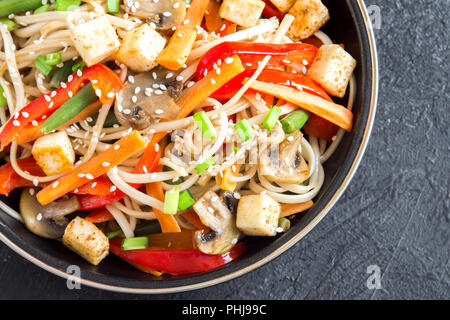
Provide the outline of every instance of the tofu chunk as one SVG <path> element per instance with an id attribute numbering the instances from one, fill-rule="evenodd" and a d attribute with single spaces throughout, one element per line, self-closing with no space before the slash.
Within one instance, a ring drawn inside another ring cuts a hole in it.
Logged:
<path id="1" fill-rule="evenodd" d="M 47 176 L 54 175 L 72 170 L 75 158 L 75 154 L 68 136 L 64 130 L 59 132 L 43 136 L 37 139 L 34 143 L 32 150 L 32 154 L 38 164 Z"/>
<path id="2" fill-rule="evenodd" d="M 149 71 L 157 65 L 156 59 L 163 50 L 167 40 L 147 24 L 143 24 L 143 25 L 129 32 L 124 36 L 122 44 L 116 57 L 118 60 L 126 65 L 134 71 L 141 72 Z"/>
<path id="3" fill-rule="evenodd" d="M 70 35 L 73 43 L 76 49 L 88 67 L 98 63 L 115 54 L 118 50 L 120 46 L 120 42 L 114 28 L 106 17 L 100 17 L 78 25 L 73 28 Z"/>
<path id="4" fill-rule="evenodd" d="M 339 97 L 344 97 L 349 81 L 353 71 L 356 66 L 356 60 L 340 46 L 335 44 L 331 45 L 325 45 L 321 46 L 317 53 L 306 75 L 318 82 L 329 94 Z"/>
<path id="5" fill-rule="evenodd" d="M 240 26 L 248 28 L 256 25 L 260 17 L 265 6 L 265 3 L 261 0 L 224 0 L 220 8 L 219 13 L 220 17 L 235 23 Z"/>
<path id="6" fill-rule="evenodd" d="M 97 265 L 109 254 L 109 241 L 105 234 L 101 231 L 92 223 L 80 217 L 76 217 L 66 227 L 62 240 L 63 244 L 68 248 L 81 256 L 93 265 Z"/>
<path id="7" fill-rule="evenodd" d="M 289 10 L 294 4 L 296 0 L 270 0 L 270 1 L 280 12 L 285 13 L 289 11 Z"/>
<path id="8" fill-rule="evenodd" d="M 281 205 L 266 194 L 260 194 L 258 195 L 250 195 L 241 197 L 241 198 L 238 204 L 236 225 L 241 231 L 248 235 L 259 236 L 273 236 L 277 234 L 276 230 L 278 226 L 278 221 L 281 210 Z"/>
<path id="9" fill-rule="evenodd" d="M 297 0 L 290 10 L 289 9 L 289 14 L 295 17 L 295 19 L 290 28 L 287 34 L 292 40 L 297 41 L 305 39 L 311 36 L 323 26 L 330 18 L 328 10 L 322 3 L 321 0 Z"/>

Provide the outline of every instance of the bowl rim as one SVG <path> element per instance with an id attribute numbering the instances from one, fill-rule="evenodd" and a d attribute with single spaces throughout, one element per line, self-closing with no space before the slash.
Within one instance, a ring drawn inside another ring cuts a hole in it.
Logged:
<path id="1" fill-rule="evenodd" d="M 262 266 L 280 255 L 294 245 L 314 228 L 327 214 L 342 195 L 353 177 L 361 161 L 369 140 L 375 118 L 378 95 L 378 61 L 375 38 L 368 13 L 363 0 L 354 0 L 358 6 L 363 22 L 363 28 L 366 33 L 370 56 L 371 67 L 371 85 L 369 109 L 368 115 L 361 142 L 351 165 L 343 180 L 329 200 L 325 204 L 323 208 L 313 217 L 311 221 L 296 234 L 280 246 L 257 261 L 239 269 L 218 277 L 196 283 L 162 288 L 135 288 L 109 284 L 99 282 L 72 275 L 61 270 L 57 267 L 50 265 L 20 247 L 0 231 L 0 240 L 11 249 L 24 258 L 41 268 L 57 276 L 73 281 L 78 281 L 83 285 L 109 291 L 124 293 L 147 294 L 156 294 L 173 293 L 194 290 L 222 283 L 241 276 Z M 5 210 L 7 205 L 0 201 L 0 209 Z"/>

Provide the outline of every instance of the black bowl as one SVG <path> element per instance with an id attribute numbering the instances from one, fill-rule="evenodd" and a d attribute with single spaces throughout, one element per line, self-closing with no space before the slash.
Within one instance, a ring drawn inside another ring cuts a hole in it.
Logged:
<path id="1" fill-rule="evenodd" d="M 358 62 L 355 72 L 357 87 L 357 93 L 353 111 L 355 116 L 353 131 L 345 135 L 337 151 L 325 165 L 326 179 L 313 207 L 295 219 L 292 228 L 284 234 L 275 238 L 253 238 L 251 249 L 244 256 L 220 269 L 204 273 L 182 276 L 166 276 L 156 278 L 138 270 L 112 255 L 97 267 L 92 266 L 75 254 L 69 251 L 56 241 L 47 240 L 36 236 L 30 232 L 21 224 L 3 212 L 0 216 L 0 240 L 29 261 L 59 276 L 67 278 L 72 275 L 67 272 L 69 266 L 76 265 L 81 267 L 80 280 L 82 284 L 108 290 L 136 293 L 161 293 L 183 291 L 214 285 L 242 275 L 270 261 L 292 246 L 309 232 L 326 214 L 342 194 L 355 172 L 367 144 L 375 114 L 377 91 L 377 61 L 375 44 L 368 15 L 362 0 L 343 0 L 339 1 L 325 0 L 324 4 L 330 9 L 331 20 L 326 24 L 324 31 L 337 43 L 343 43 L 345 47 Z M 8 210 L 8 206 L 17 209 L 18 203 L 18 193 L 14 192 L 10 197 L 1 199 L 0 204 L 2 211 Z"/>

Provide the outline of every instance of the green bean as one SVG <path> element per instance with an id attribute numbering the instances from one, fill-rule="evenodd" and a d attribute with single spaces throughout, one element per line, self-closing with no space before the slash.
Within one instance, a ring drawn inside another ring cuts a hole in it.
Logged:
<path id="1" fill-rule="evenodd" d="M 56 69 L 54 73 L 50 82 L 52 85 L 59 86 L 61 82 L 66 82 L 68 78 L 72 73 L 72 68 L 75 63 L 75 61 L 71 60 L 65 61 L 63 67 L 59 68 Z"/>
<path id="2" fill-rule="evenodd" d="M 1 1 L 0 2 L 0 17 L 7 17 L 11 14 L 16 14 L 36 9 L 42 6 L 42 0 L 3 0 Z"/>

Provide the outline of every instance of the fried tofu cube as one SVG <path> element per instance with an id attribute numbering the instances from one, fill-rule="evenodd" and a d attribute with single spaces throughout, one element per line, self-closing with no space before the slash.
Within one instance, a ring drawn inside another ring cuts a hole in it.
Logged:
<path id="1" fill-rule="evenodd" d="M 115 54 L 118 50 L 120 46 L 120 42 L 114 28 L 106 17 L 100 17 L 75 26 L 71 31 L 70 35 L 73 43 L 76 49 L 88 67 L 98 63 Z"/>
<path id="2" fill-rule="evenodd" d="M 98 265 L 109 253 L 109 241 L 105 234 L 92 223 L 80 217 L 76 217 L 66 227 L 62 240 L 64 246 L 73 251 L 94 265 Z"/>
<path id="3" fill-rule="evenodd" d="M 307 73 L 308 76 L 317 82 L 331 95 L 339 97 L 344 97 L 350 78 L 356 65 L 356 60 L 339 45 L 334 44 L 332 45 L 324 45 L 320 47 Z"/>
<path id="4" fill-rule="evenodd" d="M 220 8 L 219 13 L 220 17 L 224 19 L 228 20 L 241 26 L 246 28 L 251 27 L 256 25 L 260 17 L 265 6 L 265 3 L 261 0 L 224 0 Z"/>
<path id="5" fill-rule="evenodd" d="M 289 10 L 294 4 L 296 0 L 270 0 L 270 1 L 280 12 L 285 13 L 289 11 Z"/>
<path id="6" fill-rule="evenodd" d="M 128 66 L 131 70 L 138 72 L 144 72 L 153 69 L 157 64 L 156 59 L 163 50 L 166 44 L 166 39 L 153 29 L 147 24 L 143 24 L 142 26 L 130 31 L 124 36 L 122 44 L 116 57 L 121 62 Z"/>
<path id="7" fill-rule="evenodd" d="M 293 6 L 290 9 L 288 13 L 296 18 L 295 19 L 287 33 L 288 37 L 295 41 L 303 40 L 311 36 L 323 26 L 330 18 L 328 10 L 322 3 L 321 0 L 297 0 Z"/>
<path id="8" fill-rule="evenodd" d="M 238 204 L 236 226 L 243 232 L 248 235 L 259 236 L 273 236 L 277 234 L 278 221 L 281 210 L 281 205 L 266 194 L 260 194 L 258 195 L 249 195 L 241 197 Z"/>
<path id="9" fill-rule="evenodd" d="M 33 143 L 32 154 L 38 164 L 47 176 L 55 175 L 72 170 L 75 158 L 75 154 L 68 136 L 64 130 L 59 132 L 43 136 L 39 138 Z"/>

